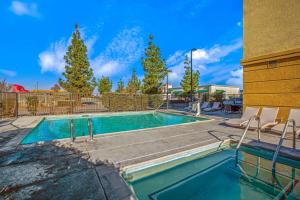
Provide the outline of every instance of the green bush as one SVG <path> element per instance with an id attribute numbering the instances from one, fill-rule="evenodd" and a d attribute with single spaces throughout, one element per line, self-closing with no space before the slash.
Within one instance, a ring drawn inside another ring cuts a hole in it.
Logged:
<path id="1" fill-rule="evenodd" d="M 158 108 L 163 102 L 163 99 L 161 95 L 156 95 L 136 94 L 130 94 L 110 93 L 106 93 L 101 95 L 101 99 L 104 106 L 108 111 L 138 111 Z"/>

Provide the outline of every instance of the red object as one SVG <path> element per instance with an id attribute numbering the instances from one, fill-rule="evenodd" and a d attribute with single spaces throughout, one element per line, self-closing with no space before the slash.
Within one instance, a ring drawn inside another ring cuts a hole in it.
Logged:
<path id="1" fill-rule="evenodd" d="M 18 92 L 16 93 L 21 92 L 28 93 L 29 91 L 30 90 L 26 90 L 23 86 L 17 84 L 13 84 L 12 87 L 12 92 Z"/>

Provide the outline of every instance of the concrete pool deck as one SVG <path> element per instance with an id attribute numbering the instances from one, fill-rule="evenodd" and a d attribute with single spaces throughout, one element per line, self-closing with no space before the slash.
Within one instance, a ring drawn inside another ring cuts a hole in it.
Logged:
<path id="1" fill-rule="evenodd" d="M 199 147 L 216 142 L 228 139 L 238 140 L 243 132 L 242 129 L 228 127 L 223 124 L 225 118 L 211 115 L 215 120 L 211 121 L 159 128 L 98 136 L 91 142 L 86 138 L 81 138 L 72 143 L 68 140 L 40 144 L 26 145 L 18 145 L 19 141 L 43 118 L 39 116 L 33 117 L 21 117 L 13 121 L 0 122 L 0 198 L 9 199 L 25 199 L 29 198 L 38 199 L 133 199 L 131 192 L 122 178 L 119 173 L 124 167 Z M 262 132 L 262 141 L 276 144 L 280 136 L 273 134 Z M 249 132 L 248 139 L 256 139 L 257 133 L 254 131 Z M 285 142 L 283 146 L 292 147 L 291 135 Z M 300 142 L 298 138 L 297 143 L 297 149 L 300 149 Z M 236 115 L 225 115 L 231 117 Z"/>

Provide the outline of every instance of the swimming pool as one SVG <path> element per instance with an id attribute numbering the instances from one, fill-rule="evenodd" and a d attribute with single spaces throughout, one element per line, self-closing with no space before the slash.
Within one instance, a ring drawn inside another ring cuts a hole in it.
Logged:
<path id="1" fill-rule="evenodd" d="M 92 131 L 94 135 L 104 134 L 118 132 L 142 129 L 182 124 L 200 121 L 207 120 L 206 118 L 195 117 L 189 116 L 170 114 L 158 112 L 137 112 L 139 113 L 134 113 L 112 114 L 108 115 L 76 116 L 72 117 L 74 124 L 74 137 L 88 136 L 88 118 L 91 118 L 92 126 Z M 21 144 L 29 144 L 41 141 L 50 141 L 59 139 L 70 138 L 70 117 L 61 118 L 57 118 L 49 117 L 40 122 L 21 142 Z"/>
<path id="2" fill-rule="evenodd" d="M 185 157 L 138 170 L 126 172 L 123 175 L 136 196 L 140 200 L 183 200 L 187 199 L 192 200 L 208 199 L 213 200 L 222 200 L 226 199 L 230 200 L 249 199 L 249 200 L 286 199 L 292 200 L 296 199 L 300 199 L 300 187 L 298 182 L 300 178 L 300 162 L 289 160 L 284 158 L 280 158 L 280 162 L 277 165 L 274 177 L 270 169 L 271 165 L 272 152 L 270 152 L 242 147 L 239 156 L 239 165 L 236 165 L 235 158 L 235 150 L 230 148 L 228 149 L 216 150 L 204 156 L 202 152 L 197 158 L 197 155 L 189 156 L 194 158 L 190 160 Z M 185 161 L 180 161 L 185 158 Z"/>

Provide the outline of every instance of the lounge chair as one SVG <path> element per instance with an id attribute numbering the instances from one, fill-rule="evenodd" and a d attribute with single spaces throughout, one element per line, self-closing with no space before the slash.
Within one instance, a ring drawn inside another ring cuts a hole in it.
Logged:
<path id="1" fill-rule="evenodd" d="M 299 136 L 300 134 L 300 109 L 291 109 L 289 115 L 288 120 L 294 119 L 293 120 L 295 121 L 296 127 L 296 135 Z M 272 128 L 271 131 L 276 133 L 280 133 L 280 134 L 282 133 L 285 126 L 285 123 L 281 123 L 277 125 Z M 291 122 L 287 129 L 287 133 L 293 133 L 293 129 L 292 124 Z"/>
<path id="2" fill-rule="evenodd" d="M 189 102 L 189 105 L 183 108 L 186 110 L 191 110 L 192 108 L 192 104 L 193 103 Z"/>
<path id="3" fill-rule="evenodd" d="M 274 126 L 277 124 L 276 120 L 279 109 L 278 107 L 274 108 L 272 108 L 264 107 L 259 117 L 260 123 L 260 130 L 264 130 L 269 127 Z M 252 120 L 250 123 L 249 129 L 257 129 L 258 127 L 258 119 L 254 119 L 256 120 Z M 245 126 L 245 125 L 246 124 L 242 125 Z"/>
<path id="4" fill-rule="evenodd" d="M 195 103 L 191 103 L 190 101 L 189 106 L 185 107 L 184 109 L 189 112 L 196 112 L 197 110 L 197 103 L 193 102 Z"/>
<path id="5" fill-rule="evenodd" d="M 219 102 L 214 102 L 212 106 L 213 107 L 204 108 L 203 110 L 207 112 L 219 110 L 221 109 L 221 105 L 220 107 L 221 103 Z"/>
<path id="6" fill-rule="evenodd" d="M 203 102 L 203 104 L 201 106 L 201 110 L 202 110 L 209 107 L 211 105 L 207 102 Z"/>
<path id="7" fill-rule="evenodd" d="M 226 121 L 225 120 L 225 125 L 226 124 L 233 127 L 241 127 L 249 121 L 251 117 L 256 116 L 257 116 L 258 112 L 259 112 L 259 108 L 250 107 L 246 107 L 245 111 L 241 117 L 242 118 L 236 119 L 230 119 Z"/>

